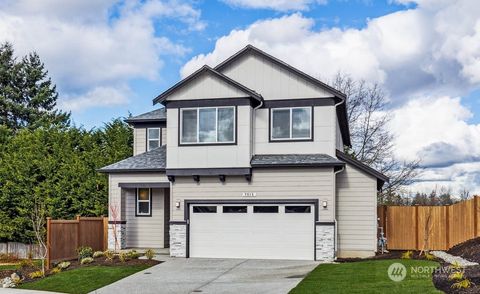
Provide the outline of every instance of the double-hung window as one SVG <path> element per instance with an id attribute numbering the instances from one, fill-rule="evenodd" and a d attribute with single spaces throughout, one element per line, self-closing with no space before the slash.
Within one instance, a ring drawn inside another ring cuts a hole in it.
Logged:
<path id="1" fill-rule="evenodd" d="M 222 144 L 235 143 L 235 107 L 228 106 L 230 107 L 215 107 L 193 108 L 180 109 L 180 131 L 181 129 L 180 140 L 180 144 Z"/>
<path id="2" fill-rule="evenodd" d="M 151 189 L 147 188 L 137 188 L 136 195 L 136 216 L 150 216 L 152 215 L 151 210 L 151 200 L 152 202 L 151 195 L 152 197 Z"/>
<path id="3" fill-rule="evenodd" d="M 270 133 L 271 141 L 296 140 L 312 140 L 312 107 L 293 107 L 291 108 L 275 108 L 271 109 L 270 123 L 271 127 Z"/>
<path id="4" fill-rule="evenodd" d="M 160 140 L 161 136 L 160 132 L 160 128 L 148 128 L 147 131 L 147 151 L 153 150 L 154 149 L 160 147 Z"/>

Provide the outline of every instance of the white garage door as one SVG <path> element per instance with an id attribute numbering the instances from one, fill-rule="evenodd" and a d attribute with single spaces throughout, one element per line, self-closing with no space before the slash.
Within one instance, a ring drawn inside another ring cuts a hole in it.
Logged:
<path id="1" fill-rule="evenodd" d="M 190 204 L 190 257 L 233 258 L 266 259 L 283 259 L 314 260 L 314 206 L 302 204 L 217 204 L 202 205 Z"/>

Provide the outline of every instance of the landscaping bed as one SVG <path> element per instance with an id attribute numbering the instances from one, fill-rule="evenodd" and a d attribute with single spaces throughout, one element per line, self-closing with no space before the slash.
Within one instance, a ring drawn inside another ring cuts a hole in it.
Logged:
<path id="1" fill-rule="evenodd" d="M 463 279 L 468 279 L 472 283 L 470 287 L 466 288 L 458 289 L 452 287 L 453 284 L 460 280 L 453 280 L 449 278 L 452 272 L 450 271 L 440 271 L 434 272 L 433 277 L 433 282 L 436 288 L 446 293 L 452 294 L 463 293 L 480 293 L 480 266 L 471 266 L 460 269 L 463 273 Z M 449 265 L 445 263 L 441 266 L 448 269 Z"/>
<path id="2" fill-rule="evenodd" d="M 459 256 L 467 260 L 474 262 L 480 263 L 480 237 L 478 238 L 472 239 L 457 245 L 448 250 L 447 253 L 457 256 Z"/>
<path id="3" fill-rule="evenodd" d="M 366 258 L 337 258 L 336 261 L 341 263 L 348 262 L 358 262 L 370 260 L 379 260 L 398 259 L 402 259 L 402 257 L 405 253 L 407 251 L 400 251 L 396 250 L 394 251 L 390 251 L 384 254 L 378 253 L 374 256 Z M 420 251 L 410 251 L 411 253 L 411 257 L 407 259 L 421 260 L 425 260 L 426 258 L 425 254 L 420 255 Z M 438 261 L 437 257 L 429 256 L 429 260 Z"/>
<path id="4" fill-rule="evenodd" d="M 16 264 L 1 265 L 0 270 L 0 287 L 14 287 L 71 293 L 87 293 L 136 272 L 161 263 L 160 261 L 153 260 L 154 252 L 148 249 L 145 254 L 145 258 L 139 259 L 142 255 L 133 250 L 117 253 L 108 250 L 104 252 L 93 252 L 91 248 L 87 247 L 81 247 L 78 251 L 79 256 L 78 260 L 63 261 L 53 265 L 49 270 L 46 270 L 44 276 L 41 270 L 41 264 L 39 261 L 25 260 L 18 260 Z M 82 282 L 82 280 L 90 282 L 80 290 L 76 287 L 72 289 L 72 281 Z"/>

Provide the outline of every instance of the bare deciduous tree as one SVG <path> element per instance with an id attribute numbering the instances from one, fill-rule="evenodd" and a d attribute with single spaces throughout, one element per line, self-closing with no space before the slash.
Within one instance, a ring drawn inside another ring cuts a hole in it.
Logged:
<path id="1" fill-rule="evenodd" d="M 352 148 L 346 148 L 347 153 L 362 162 L 378 170 L 386 175 L 390 178 L 390 182 L 385 185 L 383 191 L 378 194 L 380 204 L 398 204 L 403 201 L 400 196 L 404 193 L 403 188 L 413 182 L 413 180 L 417 175 L 418 161 L 406 162 L 401 161 L 395 158 L 393 152 L 395 147 L 393 141 L 394 135 L 386 128 L 392 116 L 387 110 L 388 102 L 387 97 L 384 92 L 378 84 L 368 84 L 364 81 L 356 81 L 344 74 L 338 74 L 332 83 L 334 87 L 347 95 L 347 112 L 351 135 Z"/>
<path id="2" fill-rule="evenodd" d="M 42 272 L 45 276 L 45 262 L 47 254 L 46 230 L 45 226 L 46 222 L 46 210 L 45 205 L 40 199 L 35 199 L 33 207 L 31 214 L 31 219 L 33 231 L 35 235 L 37 242 L 41 248 L 42 252 Z"/>

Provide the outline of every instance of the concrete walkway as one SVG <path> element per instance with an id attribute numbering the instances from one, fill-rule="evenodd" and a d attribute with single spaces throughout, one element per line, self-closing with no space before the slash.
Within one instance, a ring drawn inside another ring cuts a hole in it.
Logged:
<path id="1" fill-rule="evenodd" d="M 133 275 L 93 292 L 101 294 L 140 293 L 239 293 L 287 293 L 301 281 L 303 277 L 316 267 L 320 263 L 312 261 L 257 260 L 230 259 L 168 258 L 165 262 Z"/>

